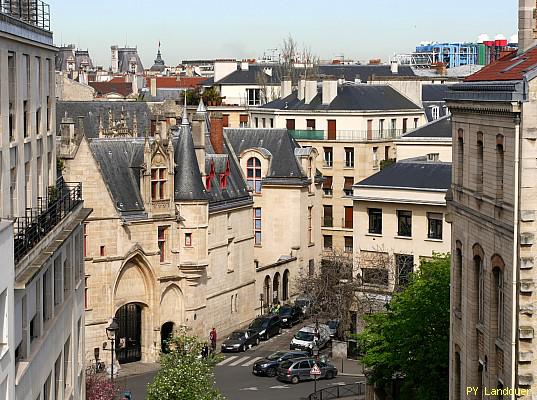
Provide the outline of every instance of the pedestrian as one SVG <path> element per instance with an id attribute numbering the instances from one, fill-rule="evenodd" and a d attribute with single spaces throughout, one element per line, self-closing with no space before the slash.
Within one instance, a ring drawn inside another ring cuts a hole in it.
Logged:
<path id="1" fill-rule="evenodd" d="M 210 334 L 211 348 L 213 353 L 216 352 L 217 333 L 216 329 L 213 327 L 210 332 Z"/>

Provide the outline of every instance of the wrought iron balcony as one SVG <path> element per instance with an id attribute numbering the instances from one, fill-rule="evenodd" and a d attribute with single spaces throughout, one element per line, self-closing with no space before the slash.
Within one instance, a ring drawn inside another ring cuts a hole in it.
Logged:
<path id="1" fill-rule="evenodd" d="M 40 0 L 1 0 L 0 7 L 0 12 L 9 16 L 20 20 L 43 30 L 50 31 L 50 5 Z"/>
<path id="2" fill-rule="evenodd" d="M 289 132 L 293 138 L 294 138 L 298 140 L 324 140 L 324 130 L 289 130 Z"/>
<path id="3" fill-rule="evenodd" d="M 82 187 L 81 183 L 73 183 L 65 182 L 61 176 L 56 182 L 56 186 L 50 187 L 46 198 L 38 198 L 39 204 L 37 208 L 33 209 L 26 209 L 26 216 L 17 218 L 14 225 L 14 247 L 15 263 L 17 263 L 33 248 L 44 238 L 76 207 L 82 202 Z"/>

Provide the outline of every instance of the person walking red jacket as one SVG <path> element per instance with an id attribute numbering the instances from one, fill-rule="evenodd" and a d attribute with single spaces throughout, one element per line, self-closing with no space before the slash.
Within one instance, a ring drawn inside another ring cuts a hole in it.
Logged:
<path id="1" fill-rule="evenodd" d="M 212 351 L 214 352 L 216 351 L 217 333 L 215 328 L 213 327 L 210 332 L 210 338 Z"/>

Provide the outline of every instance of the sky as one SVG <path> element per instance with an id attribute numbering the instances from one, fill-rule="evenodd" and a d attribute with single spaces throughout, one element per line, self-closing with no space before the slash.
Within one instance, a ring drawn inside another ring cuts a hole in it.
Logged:
<path id="1" fill-rule="evenodd" d="M 327 60 L 342 57 L 364 61 L 374 58 L 386 60 L 395 53 L 411 53 L 420 41 L 476 41 L 478 34 L 487 33 L 490 37 L 500 33 L 509 38 L 517 32 L 518 0 L 510 0 L 302 0 L 206 0 L 202 1 L 144 0 L 45 0 L 51 6 L 51 24 L 56 45 L 74 44 L 81 49 L 88 49 L 95 65 L 110 66 L 110 45 L 137 46 L 145 68 L 152 66 L 160 40 L 162 56 L 167 65 L 178 65 L 181 60 L 225 58 L 258 58 L 281 46 L 283 39 L 291 35 L 300 46 L 309 48 L 313 54 Z"/>

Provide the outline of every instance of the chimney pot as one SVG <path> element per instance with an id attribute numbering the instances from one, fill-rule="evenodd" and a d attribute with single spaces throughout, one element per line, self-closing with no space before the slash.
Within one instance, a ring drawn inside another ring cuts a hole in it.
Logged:
<path id="1" fill-rule="evenodd" d="M 211 120 L 211 124 L 210 139 L 212 146 L 214 150 L 217 154 L 224 154 L 223 131 L 223 118 L 221 112 L 217 112 L 212 114 L 210 120 Z"/>

